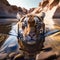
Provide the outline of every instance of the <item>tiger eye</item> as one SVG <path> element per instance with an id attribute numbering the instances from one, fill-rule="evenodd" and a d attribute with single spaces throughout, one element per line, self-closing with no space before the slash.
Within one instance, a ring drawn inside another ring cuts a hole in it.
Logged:
<path id="1" fill-rule="evenodd" d="M 25 25 L 23 23 L 22 25 L 22 29 L 25 29 Z"/>
<path id="2" fill-rule="evenodd" d="M 25 26 L 22 26 L 22 29 L 25 29 Z"/>

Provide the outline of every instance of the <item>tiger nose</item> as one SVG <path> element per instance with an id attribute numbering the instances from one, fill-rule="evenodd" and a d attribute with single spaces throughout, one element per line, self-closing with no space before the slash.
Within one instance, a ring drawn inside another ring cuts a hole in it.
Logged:
<path id="1" fill-rule="evenodd" d="M 31 38 L 36 35 L 34 34 L 36 33 L 29 33 L 29 35 Z"/>

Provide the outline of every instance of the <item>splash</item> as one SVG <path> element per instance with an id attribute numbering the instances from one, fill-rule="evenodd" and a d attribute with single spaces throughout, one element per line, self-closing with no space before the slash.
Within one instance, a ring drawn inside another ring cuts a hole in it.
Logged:
<path id="1" fill-rule="evenodd" d="M 47 10 L 44 20 L 44 24 L 45 22 L 46 28 L 47 28 L 51 30 L 52 29 L 54 29 L 54 25 L 53 16 L 57 8 L 57 6 L 54 6 L 50 11 L 48 8 L 48 12 Z"/>

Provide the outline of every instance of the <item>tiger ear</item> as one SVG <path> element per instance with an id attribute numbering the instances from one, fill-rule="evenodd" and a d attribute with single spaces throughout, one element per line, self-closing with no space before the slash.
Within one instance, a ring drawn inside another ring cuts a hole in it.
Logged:
<path id="1" fill-rule="evenodd" d="M 43 20 L 44 20 L 45 14 L 46 13 L 42 12 L 38 14 L 38 17 Z"/>
<path id="2" fill-rule="evenodd" d="M 16 16 L 19 21 L 20 21 L 20 20 L 22 17 L 22 15 L 18 13 L 17 14 Z"/>

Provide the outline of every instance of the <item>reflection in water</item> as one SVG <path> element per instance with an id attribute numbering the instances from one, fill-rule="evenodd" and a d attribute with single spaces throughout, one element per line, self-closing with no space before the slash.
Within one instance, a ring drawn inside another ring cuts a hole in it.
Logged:
<path id="1" fill-rule="evenodd" d="M 6 41 L 5 42 L 2 46 L 0 50 L 0 52 L 5 52 L 9 53 L 13 51 L 17 51 L 18 47 L 18 43 L 17 36 L 17 24 L 14 24 L 12 27 L 11 31 L 8 33 L 10 34 Z"/>

